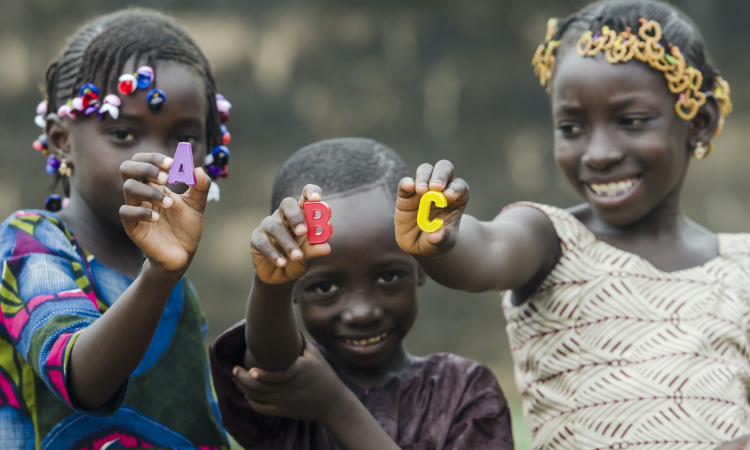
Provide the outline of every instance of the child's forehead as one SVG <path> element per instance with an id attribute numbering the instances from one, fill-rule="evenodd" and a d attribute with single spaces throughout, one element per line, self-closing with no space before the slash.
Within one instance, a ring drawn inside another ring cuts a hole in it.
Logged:
<path id="1" fill-rule="evenodd" d="M 395 199 L 382 187 L 374 187 L 370 189 L 342 195 L 334 195 L 329 198 L 323 192 L 323 200 L 331 207 L 332 213 L 331 223 L 336 227 L 346 229 L 353 228 L 370 233 L 385 229 L 390 230 L 394 227 L 393 222 L 395 207 Z"/>

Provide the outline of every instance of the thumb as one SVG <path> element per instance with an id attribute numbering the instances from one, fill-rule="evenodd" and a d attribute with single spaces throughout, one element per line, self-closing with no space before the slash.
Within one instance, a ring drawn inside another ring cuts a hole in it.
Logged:
<path id="1" fill-rule="evenodd" d="M 193 186 L 189 186 L 189 189 L 183 195 L 183 199 L 187 205 L 188 205 L 192 208 L 201 212 L 204 211 L 210 186 L 212 182 L 210 178 L 202 167 L 198 167 L 194 169 L 194 176 L 197 183 Z"/>
<path id="2" fill-rule="evenodd" d="M 288 368 L 284 370 L 276 371 L 269 371 L 255 367 L 254 367 L 249 370 L 250 377 L 264 383 L 283 383 L 288 381 L 291 377 L 291 372 Z"/>

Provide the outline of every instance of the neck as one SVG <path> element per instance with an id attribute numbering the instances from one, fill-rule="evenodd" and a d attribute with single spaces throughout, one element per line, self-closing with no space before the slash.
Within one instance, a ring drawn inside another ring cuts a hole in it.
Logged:
<path id="1" fill-rule="evenodd" d="M 384 385 L 389 380 L 400 373 L 408 367 L 410 360 L 410 356 L 403 347 L 403 343 L 383 362 L 373 367 L 365 368 L 355 366 L 344 360 L 337 354 L 333 352 L 328 353 L 331 364 L 336 371 L 350 380 L 363 389 L 367 389 Z"/>
<path id="2" fill-rule="evenodd" d="M 640 219 L 630 224 L 619 226 L 610 225 L 595 216 L 597 233 L 603 236 L 618 237 L 623 237 L 635 235 L 655 240 L 670 239 L 677 237 L 688 225 L 689 221 L 682 212 L 680 205 L 680 198 L 681 184 L 659 204 Z"/>
<path id="3" fill-rule="evenodd" d="M 129 277 L 134 278 L 138 276 L 143 264 L 143 254 L 125 232 L 121 224 L 115 225 L 107 221 L 96 212 L 71 185 L 70 200 L 68 207 L 61 211 L 58 215 L 72 231 L 80 246 L 92 254 L 103 264 Z"/>

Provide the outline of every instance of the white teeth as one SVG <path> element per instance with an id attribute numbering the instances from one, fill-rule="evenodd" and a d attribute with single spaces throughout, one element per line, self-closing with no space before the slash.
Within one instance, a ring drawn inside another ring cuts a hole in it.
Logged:
<path id="1" fill-rule="evenodd" d="M 356 340 L 346 339 L 342 339 L 346 344 L 358 346 L 364 346 L 373 344 L 379 342 L 387 336 L 389 332 L 386 332 L 377 336 L 365 339 Z"/>
<path id="2" fill-rule="evenodd" d="M 620 195 L 627 192 L 633 187 L 637 180 L 638 179 L 629 179 L 616 182 L 612 182 L 603 184 L 591 183 L 589 185 L 594 192 L 598 195 L 609 196 L 615 196 Z"/>

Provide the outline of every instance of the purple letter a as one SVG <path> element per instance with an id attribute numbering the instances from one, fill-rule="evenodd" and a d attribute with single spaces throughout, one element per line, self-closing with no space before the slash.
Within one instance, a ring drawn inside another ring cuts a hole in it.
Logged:
<path id="1" fill-rule="evenodd" d="M 194 167 L 191 144 L 186 142 L 180 142 L 177 148 L 172 166 L 169 173 L 167 182 L 171 184 L 184 183 L 188 185 L 196 185 L 196 182 L 194 174 Z"/>

